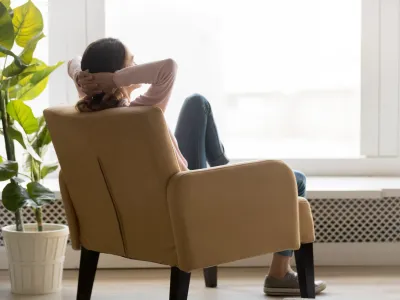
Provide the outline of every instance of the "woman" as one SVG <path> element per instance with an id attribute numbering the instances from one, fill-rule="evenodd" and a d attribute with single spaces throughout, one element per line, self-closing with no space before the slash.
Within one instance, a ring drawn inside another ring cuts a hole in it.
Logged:
<path id="1" fill-rule="evenodd" d="M 126 47 L 117 39 L 107 38 L 96 41 L 87 47 L 82 59 L 76 58 L 69 62 L 68 69 L 69 74 L 76 84 L 81 99 L 75 107 L 82 112 L 90 112 L 119 107 L 146 106 L 157 106 L 165 113 L 174 83 L 177 70 L 176 63 L 171 59 L 140 65 L 135 64 L 134 57 Z M 208 163 L 211 167 L 224 165 L 229 162 L 219 138 L 210 104 L 203 96 L 196 94 L 187 98 L 181 110 L 176 129 L 175 136 L 170 133 L 181 171 L 206 168 Z M 300 295 L 297 275 L 290 267 L 290 259 L 292 255 L 292 250 L 275 253 L 270 271 L 265 281 L 264 289 L 265 293 L 273 295 Z M 299 196 L 305 196 L 306 188 L 306 177 L 301 173 L 295 171 L 298 187 Z M 151 84 L 147 92 L 131 101 L 129 96 L 133 90 L 137 88 L 142 84 Z M 327 286 L 322 282 L 315 282 L 316 293 L 320 293 Z"/>

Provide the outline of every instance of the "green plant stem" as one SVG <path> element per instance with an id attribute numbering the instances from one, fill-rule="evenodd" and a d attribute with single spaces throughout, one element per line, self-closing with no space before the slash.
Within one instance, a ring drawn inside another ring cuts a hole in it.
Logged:
<path id="1" fill-rule="evenodd" d="M 23 216 L 21 212 L 21 209 L 18 209 L 15 213 L 15 218 L 16 230 L 22 232 L 24 231 L 23 220 Z"/>
<path id="2" fill-rule="evenodd" d="M 41 232 L 43 231 L 43 226 L 42 213 L 42 209 L 41 207 L 37 207 L 36 209 L 35 207 L 35 216 L 37 224 L 38 231 Z"/>
<path id="3" fill-rule="evenodd" d="M 7 157 L 8 160 L 15 161 L 15 154 L 13 144 L 10 143 L 11 139 L 8 133 L 8 126 L 7 115 L 5 105 L 5 93 L 4 91 L 0 91 L 0 108 L 2 125 L 3 129 L 3 133 L 5 144 L 6 149 Z M 23 217 L 20 209 L 15 212 L 15 218 L 16 230 L 19 231 L 24 231 L 23 224 Z"/>
<path id="4" fill-rule="evenodd" d="M 9 123 L 8 116 L 6 109 L 6 104 L 8 101 L 8 91 L 3 89 L 3 73 L 2 71 L 0 80 L 1 84 L 0 97 L 0 107 L 1 119 L 3 130 L 3 134 L 5 143 L 7 158 L 8 160 L 15 161 L 15 153 L 14 144 L 8 133 L 8 127 Z M 20 209 L 15 212 L 15 222 L 17 231 L 24 231 L 23 224 L 23 216 Z M 8 56 L 6 56 L 3 69 L 4 71 Z"/>
<path id="5" fill-rule="evenodd" d="M 31 155 L 31 171 L 32 181 L 37 182 L 41 181 L 40 180 L 40 163 L 34 160 L 34 159 Z"/>
<path id="6" fill-rule="evenodd" d="M 1 75 L 0 80 L 2 86 L 3 80 L 3 73 L 6 67 L 7 59 L 8 59 L 8 55 L 6 55 L 5 58 L 3 68 L 1 72 Z"/>
<path id="7" fill-rule="evenodd" d="M 5 107 L 7 110 L 7 106 L 9 102 L 9 92 L 8 94 L 9 88 L 9 81 L 7 84 L 7 87 L 5 91 Z M 14 158 L 13 160 L 15 161 L 15 146 L 14 141 L 11 137 L 9 141 L 10 142 L 11 152 Z M 13 125 L 13 121 L 8 113 L 6 113 L 7 119 L 7 123 L 8 127 L 7 128 Z"/>
<path id="8" fill-rule="evenodd" d="M 25 177 L 27 179 L 32 180 L 30 179 L 32 178 L 27 175 L 22 173 L 18 173 L 18 175 Z"/>
<path id="9" fill-rule="evenodd" d="M 7 158 L 9 160 L 15 161 L 15 154 L 12 147 L 10 143 L 11 139 L 8 132 L 8 124 L 6 108 L 5 104 L 6 100 L 5 97 L 5 93 L 4 91 L 0 91 L 0 106 L 1 118 L 3 130 L 3 134 L 5 143 Z"/>

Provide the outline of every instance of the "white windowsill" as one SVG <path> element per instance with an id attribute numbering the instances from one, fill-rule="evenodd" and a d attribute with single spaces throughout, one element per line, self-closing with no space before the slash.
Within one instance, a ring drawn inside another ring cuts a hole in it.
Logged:
<path id="1" fill-rule="evenodd" d="M 307 197 L 311 199 L 320 198 L 371 198 L 394 197 L 400 197 L 400 177 L 332 177 L 312 176 L 307 178 L 307 188 L 308 192 Z M 60 195 L 59 187 L 58 183 L 58 179 L 52 178 L 44 181 L 45 186 L 56 192 L 58 198 Z"/>
<path id="2" fill-rule="evenodd" d="M 367 198 L 400 197 L 400 177 L 340 177 L 342 176 L 334 177 L 313 176 L 308 178 L 307 185 L 309 199 L 310 198 Z"/>

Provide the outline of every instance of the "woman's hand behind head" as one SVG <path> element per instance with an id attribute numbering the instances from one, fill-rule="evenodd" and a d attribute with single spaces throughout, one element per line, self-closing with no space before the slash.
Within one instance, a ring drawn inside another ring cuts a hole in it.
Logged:
<path id="1" fill-rule="evenodd" d="M 114 73 L 90 73 L 86 71 L 83 71 L 78 73 L 76 81 L 77 83 L 82 89 L 85 94 L 90 96 L 101 93 L 111 94 L 117 87 L 114 81 Z"/>

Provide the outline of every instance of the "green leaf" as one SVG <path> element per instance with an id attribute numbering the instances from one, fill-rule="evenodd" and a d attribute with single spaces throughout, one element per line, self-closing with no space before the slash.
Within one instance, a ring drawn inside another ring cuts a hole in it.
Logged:
<path id="1" fill-rule="evenodd" d="M 23 63 L 27 64 L 31 63 L 31 62 L 33 58 L 33 54 L 36 48 L 37 44 L 41 39 L 45 37 L 45 35 L 41 32 L 32 38 L 25 47 L 23 51 L 21 52 L 20 57 L 23 62 Z"/>
<path id="2" fill-rule="evenodd" d="M 13 127 L 11 126 L 9 127 L 8 128 L 8 132 L 10 137 L 15 140 L 25 149 L 26 149 L 26 147 L 24 139 L 22 133 Z"/>
<path id="3" fill-rule="evenodd" d="M 23 50 L 19 56 L 20 60 L 26 65 L 24 66 L 19 66 L 15 61 L 4 69 L 3 74 L 3 76 L 8 77 L 14 76 L 19 74 L 31 63 L 33 58 L 33 54 L 36 48 L 37 44 L 45 35 L 42 32 L 31 39 Z"/>
<path id="4" fill-rule="evenodd" d="M 1 155 L 0 157 L 0 162 L 1 164 L 4 160 L 4 159 Z"/>
<path id="5" fill-rule="evenodd" d="M 7 104 L 7 113 L 16 121 L 21 125 L 26 134 L 30 134 L 36 132 L 39 128 L 38 122 L 37 120 L 33 114 L 32 109 L 22 101 L 20 100 L 14 100 L 16 101 L 12 101 Z"/>
<path id="6" fill-rule="evenodd" d="M 47 124 L 44 124 L 40 129 L 38 134 L 32 142 L 32 146 L 35 150 L 37 153 L 41 154 L 44 147 L 50 144 L 52 140 L 51 139 L 50 133 L 48 129 Z"/>
<path id="7" fill-rule="evenodd" d="M 29 65 L 25 68 L 25 67 L 21 68 L 13 64 L 15 66 L 7 70 L 7 67 L 4 71 L 3 75 L 11 78 L 4 79 L 3 84 L 4 87 L 8 87 L 9 88 L 14 87 L 15 90 L 15 85 L 24 78 L 38 71 L 46 68 L 47 66 L 45 63 L 39 60 L 34 58 Z"/>
<path id="8" fill-rule="evenodd" d="M 31 182 L 27 185 L 27 189 L 29 197 L 39 206 L 41 206 L 47 203 L 50 203 L 56 200 L 55 194 L 53 192 L 37 182 Z"/>
<path id="9" fill-rule="evenodd" d="M 30 64 L 22 73 L 25 74 L 31 74 L 36 72 L 47 68 L 48 66 L 42 61 L 36 58 L 33 58 Z"/>
<path id="10" fill-rule="evenodd" d="M 10 7 L 11 1 L 12 0 L 0 0 L 0 4 L 1 3 L 8 9 Z"/>
<path id="11" fill-rule="evenodd" d="M 29 196 L 27 190 L 14 181 L 12 181 L 12 182 L 6 185 L 2 192 L 2 198 L 3 204 L 8 211 L 14 212 L 23 207 L 29 199 Z"/>
<path id="12" fill-rule="evenodd" d="M 13 63 L 6 67 L 3 71 L 3 76 L 7 78 L 10 77 L 15 76 L 21 73 L 24 69 L 24 67 L 21 68 L 17 66 L 17 65 L 14 61 Z"/>
<path id="13" fill-rule="evenodd" d="M 43 18 L 41 13 L 39 9 L 35 6 L 31 0 L 29 0 L 27 3 L 14 9 L 14 15 L 12 21 L 14 28 L 15 37 L 17 45 L 21 47 L 26 47 L 28 43 L 33 37 L 37 35 L 43 31 Z"/>
<path id="14" fill-rule="evenodd" d="M 37 203 L 30 199 L 28 199 L 25 204 L 26 207 L 31 207 L 36 208 L 40 207 L 37 205 Z"/>
<path id="15" fill-rule="evenodd" d="M 42 160 L 41 158 L 38 154 L 33 148 L 27 136 L 22 127 L 19 123 L 15 122 L 13 126 L 14 126 L 17 131 L 21 133 L 25 147 L 25 149 L 28 153 L 29 155 L 33 157 L 34 160 L 38 162 L 42 162 Z"/>
<path id="16" fill-rule="evenodd" d="M 32 175 L 33 179 L 33 181 L 39 181 L 40 179 L 40 164 L 36 161 L 31 159 L 30 166 L 30 171 Z"/>
<path id="17" fill-rule="evenodd" d="M 0 46 L 0 53 L 14 57 L 14 61 L 17 66 L 21 68 L 27 67 L 26 66 L 18 56 L 10 50 L 1 45 Z M 1 3 L 0 5 L 1 7 Z"/>
<path id="18" fill-rule="evenodd" d="M 25 180 L 19 177 L 13 177 L 11 180 L 17 183 L 23 183 Z"/>
<path id="19" fill-rule="evenodd" d="M 40 128 L 45 125 L 45 118 L 42 116 L 41 116 L 37 117 L 37 118 L 39 126 L 39 128 Z"/>
<path id="20" fill-rule="evenodd" d="M 2 0 L 0 3 L 0 45 L 6 49 L 10 50 L 13 46 L 14 42 L 14 30 L 12 20 L 9 14 L 8 9 L 9 5 L 10 5 L 9 1 L 4 1 Z M 5 53 L 1 52 L 0 56 L 5 56 Z"/>
<path id="21" fill-rule="evenodd" d="M 45 154 L 47 147 L 51 142 L 51 138 L 47 125 L 43 116 L 37 118 L 39 125 L 39 129 L 37 133 L 31 141 L 31 144 L 34 149 L 41 157 Z"/>
<path id="22" fill-rule="evenodd" d="M 4 181 L 8 180 L 12 178 L 18 174 L 18 163 L 14 161 L 5 161 L 1 163 L 0 164 L 0 181 Z"/>
<path id="23" fill-rule="evenodd" d="M 10 7 L 9 6 L 8 11 L 11 19 L 12 19 L 14 15 L 14 12 L 12 8 Z"/>
<path id="24" fill-rule="evenodd" d="M 22 133 L 13 126 L 9 126 L 11 127 L 8 127 L 8 131 L 9 135 L 12 139 L 17 141 L 26 151 L 27 149 L 27 147 L 25 143 L 25 140 L 27 140 L 27 137 L 25 138 L 23 133 Z M 0 134 L 3 135 L 3 131 L 4 130 L 0 129 Z M 3 160 L 3 159 L 0 155 L 0 164 Z M 33 149 L 32 150 L 33 152 Z"/>
<path id="25" fill-rule="evenodd" d="M 17 99 L 22 101 L 26 101 L 34 99 L 40 95 L 44 90 L 46 88 L 49 76 L 52 72 L 62 64 L 62 62 L 56 63 L 56 65 L 44 68 L 33 73 L 19 80 L 17 84 L 9 89 L 9 95 L 10 99 Z"/>
<path id="26" fill-rule="evenodd" d="M 49 174 L 57 170 L 58 168 L 58 162 L 56 162 L 52 164 L 48 164 L 42 167 L 41 172 L 41 179 L 43 179 Z"/>

